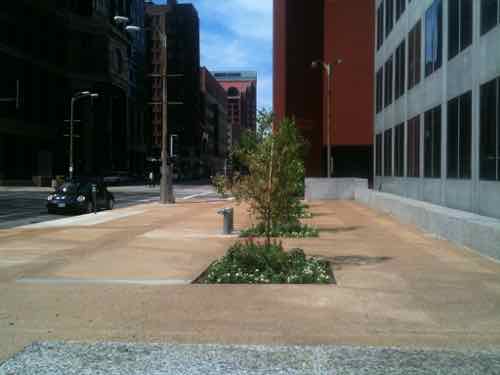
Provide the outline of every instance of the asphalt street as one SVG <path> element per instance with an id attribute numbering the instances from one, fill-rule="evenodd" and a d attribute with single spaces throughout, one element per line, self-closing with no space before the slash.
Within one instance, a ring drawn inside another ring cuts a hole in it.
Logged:
<path id="1" fill-rule="evenodd" d="M 19 226 L 59 219 L 67 215 L 53 214 L 48 214 L 45 206 L 47 197 L 51 189 L 45 188 L 18 187 L 20 188 L 3 188 L 0 191 L 0 229 L 4 229 L 13 228 Z M 150 202 L 155 202 L 159 200 L 159 187 L 133 186 L 128 187 L 110 187 L 109 189 L 115 196 L 115 208 L 122 208 Z M 174 185 L 175 198 L 181 200 L 198 199 L 216 199 L 217 197 L 210 185 L 196 185 Z"/>

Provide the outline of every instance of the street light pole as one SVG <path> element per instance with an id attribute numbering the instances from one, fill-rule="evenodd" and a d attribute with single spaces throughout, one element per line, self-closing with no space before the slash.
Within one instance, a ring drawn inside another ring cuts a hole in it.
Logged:
<path id="1" fill-rule="evenodd" d="M 331 101 L 332 97 L 332 86 L 333 72 L 334 66 L 342 63 L 342 59 L 338 59 L 333 63 L 328 63 L 321 61 L 313 61 L 311 67 L 315 68 L 320 64 L 327 74 L 327 117 L 326 121 L 327 145 L 327 170 L 326 177 L 331 178 L 333 166 L 332 154 L 331 147 L 332 140 L 331 139 L 331 134 L 332 130 L 331 125 L 332 105 Z"/>
<path id="2" fill-rule="evenodd" d="M 77 94 L 71 98 L 70 115 L 70 135 L 69 133 L 70 140 L 70 144 L 69 167 L 69 178 L 71 182 L 73 180 L 74 168 L 74 147 L 73 145 L 74 141 L 74 107 L 76 100 L 88 97 L 92 98 L 96 98 L 100 95 L 96 93 L 92 93 L 88 91 L 77 93 Z"/>
<path id="3" fill-rule="evenodd" d="M 331 111 L 330 113 L 331 107 L 331 85 L 332 65 L 328 63 L 325 67 L 327 73 L 327 77 L 328 81 L 327 86 L 328 93 L 327 94 L 327 178 L 331 178 L 332 170 L 332 166 L 331 143 Z"/>
<path id="4" fill-rule="evenodd" d="M 74 125 L 74 104 L 76 100 L 77 99 L 73 96 L 71 100 L 70 117 L 70 147 L 69 168 L 69 178 L 71 182 L 73 179 L 74 166 L 73 159 L 73 147 Z"/>
<path id="5" fill-rule="evenodd" d="M 166 32 L 160 29 L 157 25 L 153 25 L 154 30 L 158 34 L 162 41 L 162 58 L 164 62 L 164 70 L 161 74 L 163 86 L 162 89 L 162 133 L 161 156 L 161 164 L 160 197 L 160 204 L 171 204 L 175 203 L 175 197 L 173 192 L 172 175 L 172 167 L 171 160 L 169 160 L 168 139 L 168 117 L 167 113 L 168 109 L 167 88 L 167 79 L 168 75 L 167 64 L 168 61 L 167 56 L 167 36 Z M 124 30 L 131 32 L 141 32 L 141 27 L 133 25 L 127 25 Z M 117 16 L 114 18 L 116 23 L 125 24 L 129 22 L 129 18 Z M 162 22 L 163 27 L 165 27 L 165 22 Z"/>

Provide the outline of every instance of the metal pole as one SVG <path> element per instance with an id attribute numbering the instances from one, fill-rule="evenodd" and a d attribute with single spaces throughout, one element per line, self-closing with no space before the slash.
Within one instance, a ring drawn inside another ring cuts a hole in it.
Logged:
<path id="1" fill-rule="evenodd" d="M 16 82 L 16 109 L 19 109 L 20 107 L 20 82 L 18 79 Z"/>
<path id="2" fill-rule="evenodd" d="M 69 177 L 71 182 L 73 179 L 73 169 L 74 171 L 73 164 L 73 139 L 74 111 L 74 105 L 75 99 L 73 96 L 71 100 L 70 113 L 70 150 L 69 173 Z"/>
<path id="3" fill-rule="evenodd" d="M 174 149 L 173 151 L 174 145 L 174 135 L 171 135 L 170 138 L 170 153 L 171 159 L 174 155 Z"/>
<path id="4" fill-rule="evenodd" d="M 331 169 L 332 171 L 331 164 L 331 107 L 330 109 L 331 103 L 331 85 L 332 65 L 327 63 L 326 68 L 328 81 L 327 88 L 328 86 L 327 105 L 327 169 L 328 167 L 327 174 L 327 178 L 331 178 Z"/>
<path id="5" fill-rule="evenodd" d="M 163 117 L 162 130 L 162 141 L 161 158 L 162 164 L 161 169 L 160 192 L 160 204 L 170 204 L 175 203 L 175 198 L 173 194 L 171 174 L 168 158 L 168 119 L 167 112 L 168 108 L 167 97 L 167 37 L 166 33 L 162 32 L 161 30 L 157 30 L 162 40 L 163 47 L 162 52 L 164 64 L 162 98 Z M 165 25 L 165 22 L 161 23 Z"/>

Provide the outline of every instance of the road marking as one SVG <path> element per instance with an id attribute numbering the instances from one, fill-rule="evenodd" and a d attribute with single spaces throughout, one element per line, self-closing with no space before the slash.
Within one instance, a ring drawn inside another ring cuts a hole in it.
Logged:
<path id="1" fill-rule="evenodd" d="M 192 280 L 178 279 L 90 279 L 68 278 L 21 278 L 16 280 L 16 283 L 25 284 L 63 285 L 73 285 L 77 284 L 90 285 L 137 285 L 154 286 L 177 285 L 187 285 L 191 284 Z"/>
<path id="2" fill-rule="evenodd" d="M 185 197 L 179 199 L 183 200 L 187 200 L 203 196 L 207 196 L 208 195 L 213 194 L 213 192 L 202 192 L 204 193 L 200 193 L 192 195 Z"/>
<path id="3" fill-rule="evenodd" d="M 159 201 L 160 197 L 153 197 L 155 198 L 141 199 L 143 200 L 133 201 L 134 202 L 143 203 L 148 202 Z"/>
<path id="4" fill-rule="evenodd" d="M 27 213 L 25 212 L 26 213 L 19 212 L 18 213 L 10 214 L 4 214 L 0 215 L 0 219 L 1 219 L 14 216 L 19 216 Z"/>
<path id="5" fill-rule="evenodd" d="M 38 229 L 58 227 L 73 226 L 91 226 L 135 215 L 141 214 L 145 212 L 144 210 L 138 210 L 136 211 L 109 211 L 88 214 L 73 217 L 50 221 L 33 224 L 22 226 L 19 228 L 26 229 Z"/>

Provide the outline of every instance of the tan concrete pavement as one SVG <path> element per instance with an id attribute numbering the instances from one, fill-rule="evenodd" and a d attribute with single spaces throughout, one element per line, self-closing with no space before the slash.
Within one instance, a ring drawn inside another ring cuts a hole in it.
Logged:
<path id="1" fill-rule="evenodd" d="M 185 202 L 169 208 L 153 204 L 133 208 L 144 210 L 142 214 L 123 217 L 93 226 L 89 225 L 0 231 L 0 361 L 36 340 L 118 341 L 211 343 L 350 344 L 464 347 L 500 347 L 500 264 L 431 237 L 353 202 L 318 202 L 311 205 L 314 216 L 309 221 L 321 229 L 320 238 L 283 241 L 287 248 L 302 247 L 309 254 L 329 258 L 334 265 L 338 286 L 268 286 L 148 285 L 140 282 L 149 280 L 186 282 L 195 278 L 208 264 L 221 255 L 237 239 L 218 235 L 222 221 L 215 211 L 229 203 Z M 248 226 L 248 218 L 243 207 L 236 207 L 236 227 Z"/>

